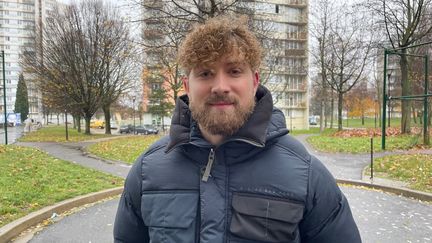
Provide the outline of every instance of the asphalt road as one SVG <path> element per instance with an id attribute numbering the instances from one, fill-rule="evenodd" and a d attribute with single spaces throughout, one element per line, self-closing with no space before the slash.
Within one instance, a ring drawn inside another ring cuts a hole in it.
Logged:
<path id="1" fill-rule="evenodd" d="M 417 201 L 378 191 L 367 190 L 351 187 L 341 187 L 349 202 L 364 243 L 391 243 L 414 242 L 432 242 L 432 205 Z M 112 233 L 116 209 L 117 209 L 118 199 L 114 199 L 88 208 L 66 217 L 58 222 L 48 227 L 29 242 L 34 243 L 101 243 L 113 242 Z"/>

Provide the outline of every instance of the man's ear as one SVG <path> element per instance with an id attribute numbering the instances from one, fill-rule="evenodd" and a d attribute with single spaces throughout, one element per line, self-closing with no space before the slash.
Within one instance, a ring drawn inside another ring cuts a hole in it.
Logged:
<path id="1" fill-rule="evenodd" d="M 253 79 L 254 90 L 255 94 L 257 90 L 260 82 L 260 76 L 258 72 L 259 71 L 255 71 Z"/>
<path id="2" fill-rule="evenodd" d="M 184 91 L 187 93 L 185 94 L 189 94 L 189 83 L 188 76 L 184 75 L 186 76 L 183 76 L 182 80 Z"/>

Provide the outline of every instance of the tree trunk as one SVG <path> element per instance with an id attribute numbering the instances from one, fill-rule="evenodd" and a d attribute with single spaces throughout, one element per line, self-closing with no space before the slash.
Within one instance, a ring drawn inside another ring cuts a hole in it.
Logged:
<path id="1" fill-rule="evenodd" d="M 104 105 L 102 108 L 102 109 L 104 113 L 105 123 L 105 134 L 111 134 L 110 117 L 111 117 L 110 112 L 110 105 Z"/>
<path id="2" fill-rule="evenodd" d="M 415 124 L 417 124 L 417 119 L 415 106 L 413 104 L 412 106 L 412 115 L 414 123 Z"/>
<path id="3" fill-rule="evenodd" d="M 80 134 L 81 132 L 81 115 L 77 115 L 76 117 L 77 123 L 77 130 Z"/>
<path id="4" fill-rule="evenodd" d="M 338 94 L 338 131 L 342 131 L 342 116 L 343 100 L 343 94 L 344 93 L 340 92 Z"/>
<path id="5" fill-rule="evenodd" d="M 86 115 L 84 118 L 85 120 L 85 133 L 86 135 L 90 135 L 91 134 L 90 131 L 90 126 L 91 116 Z"/>
<path id="6" fill-rule="evenodd" d="M 334 128 L 333 127 L 334 121 L 333 123 L 334 117 L 334 103 L 333 90 L 332 93 L 331 101 L 330 116 L 330 128 Z"/>
<path id="7" fill-rule="evenodd" d="M 72 115 L 73 121 L 73 129 L 77 129 L 77 125 L 76 116 L 74 115 Z"/>
<path id="8" fill-rule="evenodd" d="M 328 105 L 327 102 L 325 102 L 325 106 L 324 111 L 325 112 L 324 119 L 325 119 L 324 123 L 324 127 L 327 128 L 328 127 L 327 123 L 328 125 L 327 109 L 328 111 L 327 106 Z"/>
<path id="9" fill-rule="evenodd" d="M 361 117 L 362 123 L 363 127 L 365 124 L 365 116 L 363 112 Z"/>
<path id="10" fill-rule="evenodd" d="M 411 84 L 409 79 L 408 78 L 408 60 L 406 55 L 406 49 L 402 49 L 402 55 L 400 55 L 401 59 L 400 58 L 401 76 L 402 96 L 406 96 L 411 95 Z M 401 132 L 403 134 L 409 134 L 410 132 L 410 124 L 411 120 L 410 117 L 411 101 L 409 100 L 402 100 L 402 111 Z"/>
<path id="11" fill-rule="evenodd" d="M 320 132 L 321 134 L 324 130 L 324 125 L 325 109 L 325 102 L 323 97 L 321 97 L 321 103 L 320 101 L 321 105 L 320 118 Z"/>
<path id="12" fill-rule="evenodd" d="M 57 124 L 59 127 L 60 122 L 59 124 L 59 113 L 57 113 Z"/>

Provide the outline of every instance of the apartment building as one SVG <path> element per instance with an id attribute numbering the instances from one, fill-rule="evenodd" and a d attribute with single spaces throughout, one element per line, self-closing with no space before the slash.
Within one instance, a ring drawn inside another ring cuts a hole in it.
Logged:
<path id="1" fill-rule="evenodd" d="M 6 98 L 6 109 L 7 113 L 13 113 L 16 96 L 16 92 L 19 75 L 22 71 L 20 64 L 22 53 L 26 48 L 32 48 L 37 24 L 43 22 L 50 10 L 54 8 L 56 1 L 52 0 L 0 0 L 0 49 L 5 51 Z M 32 83 L 30 75 L 24 74 L 28 90 L 29 104 L 29 116 L 33 118 L 40 119 L 41 107 L 40 95 L 34 83 Z M 0 102 L 0 109 L 3 114 L 4 108 L 3 102 Z M 3 91 L 0 95 L 0 100 L 3 101 Z"/>
<path id="2" fill-rule="evenodd" d="M 275 106 L 282 110 L 286 118 L 287 128 L 292 129 L 305 129 L 309 127 L 308 120 L 309 107 L 307 74 L 308 70 L 308 57 L 307 53 L 308 39 L 308 0 L 242 0 L 230 10 L 246 14 L 253 20 L 257 30 L 263 37 L 263 46 L 267 55 L 260 71 L 263 84 L 270 89 L 273 94 Z M 159 9 L 167 9 L 167 3 L 163 1 L 143 0 L 147 7 L 143 9 L 144 22 L 143 39 L 147 44 L 156 43 L 163 43 L 166 37 L 161 30 L 162 26 Z M 151 48 L 146 52 L 147 62 L 145 67 L 147 71 L 157 70 L 160 66 L 158 62 L 160 54 L 157 50 Z M 163 84 L 144 83 L 144 104 L 152 87 L 159 87 Z M 205 7 L 206 1 L 197 1 Z M 188 7 L 193 8 L 192 0 Z M 201 14 L 196 10 L 195 13 Z"/>
<path id="3" fill-rule="evenodd" d="M 308 39 L 308 0 L 257 0 L 253 1 L 246 1 L 242 4 L 253 10 L 253 18 L 257 26 L 264 28 L 266 39 L 263 40 L 263 46 L 267 55 L 262 66 L 261 72 L 262 82 L 272 92 L 275 106 L 282 110 L 285 116 L 288 129 L 292 130 L 301 129 L 306 129 L 309 127 L 308 118 L 309 111 L 308 88 L 308 57 L 307 53 Z"/>

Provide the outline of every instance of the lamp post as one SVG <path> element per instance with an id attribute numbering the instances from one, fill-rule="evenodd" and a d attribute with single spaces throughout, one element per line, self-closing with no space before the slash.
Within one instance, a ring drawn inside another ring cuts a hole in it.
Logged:
<path id="1" fill-rule="evenodd" d="M 5 143 L 6 145 L 8 144 L 8 140 L 7 123 L 7 115 L 6 96 L 6 87 L 5 68 L 5 54 L 3 50 L 1 51 L 2 61 L 2 68 L 3 86 L 3 100 L 4 108 L 3 106 L 4 112 L 4 120 L 5 138 Z"/>
<path id="2" fill-rule="evenodd" d="M 133 103 L 133 134 L 135 134 L 135 102 L 136 96 L 134 96 L 132 97 Z"/>

